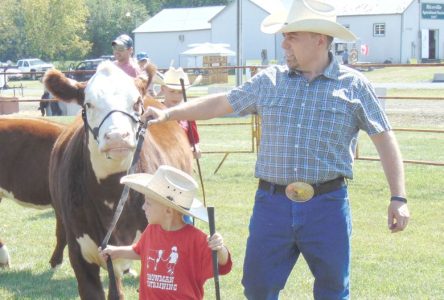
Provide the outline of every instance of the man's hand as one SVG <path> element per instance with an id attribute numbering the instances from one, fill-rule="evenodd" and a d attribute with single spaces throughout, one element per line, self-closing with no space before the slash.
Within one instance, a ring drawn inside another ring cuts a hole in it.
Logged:
<path id="1" fill-rule="evenodd" d="M 391 232 L 394 233 L 401 231 L 405 229 L 408 223 L 410 216 L 409 210 L 407 204 L 400 201 L 391 201 L 389 206 L 388 207 L 388 227 Z"/>
<path id="2" fill-rule="evenodd" d="M 146 111 L 141 117 L 141 121 L 145 123 L 149 126 L 154 124 L 163 122 L 168 121 L 169 117 L 169 115 L 168 110 L 163 110 L 156 108 L 152 107 L 148 107 Z"/>

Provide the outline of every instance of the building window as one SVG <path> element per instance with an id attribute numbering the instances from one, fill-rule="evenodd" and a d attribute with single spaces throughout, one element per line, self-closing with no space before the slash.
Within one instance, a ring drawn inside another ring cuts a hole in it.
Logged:
<path id="1" fill-rule="evenodd" d="M 385 23 L 375 23 L 373 26 L 373 35 L 376 37 L 384 37 L 385 35 Z"/>

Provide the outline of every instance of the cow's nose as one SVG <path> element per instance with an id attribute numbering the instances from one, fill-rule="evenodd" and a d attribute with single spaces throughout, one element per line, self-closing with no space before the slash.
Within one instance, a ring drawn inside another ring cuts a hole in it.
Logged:
<path id="1" fill-rule="evenodd" d="M 123 132 L 113 131 L 105 134 L 105 139 L 110 140 L 120 139 L 124 139 L 126 138 L 131 134 L 127 131 Z"/>

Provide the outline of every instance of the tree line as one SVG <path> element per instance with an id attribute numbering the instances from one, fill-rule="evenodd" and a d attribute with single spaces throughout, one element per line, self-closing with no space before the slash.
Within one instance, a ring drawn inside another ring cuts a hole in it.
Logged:
<path id="1" fill-rule="evenodd" d="M 118 35 L 124 33 L 129 33 L 164 8 L 194 7 L 220 5 L 226 5 L 234 0 L 78 0 L 74 1 L 68 0 L 1 0 L 0 13 L 0 61 L 15 61 L 21 58 L 36 57 L 48 60 L 79 60 L 88 57 L 98 57 L 102 55 L 111 54 L 110 42 Z"/>

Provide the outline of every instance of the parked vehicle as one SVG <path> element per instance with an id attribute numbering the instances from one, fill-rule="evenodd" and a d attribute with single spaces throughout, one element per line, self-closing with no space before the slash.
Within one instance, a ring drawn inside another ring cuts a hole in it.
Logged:
<path id="1" fill-rule="evenodd" d="M 45 62 L 40 59 L 34 58 L 30 58 L 32 59 L 22 59 L 17 61 L 17 66 L 20 71 L 24 73 L 29 73 L 27 74 L 23 74 L 25 78 L 30 78 L 34 80 L 39 77 L 43 76 L 44 72 L 45 72 L 50 69 L 54 68 L 54 65 L 50 63 Z"/>
<path id="2" fill-rule="evenodd" d="M 23 79 L 23 75 L 21 71 L 19 70 L 17 66 L 5 66 L 7 67 L 3 67 L 3 72 L 8 73 L 7 76 L 9 80 L 19 80 Z"/>
<path id="3" fill-rule="evenodd" d="M 100 59 L 90 59 L 82 61 L 76 65 L 74 64 L 70 64 L 69 71 L 73 72 L 69 74 L 68 77 L 76 80 L 77 81 L 86 81 L 90 79 L 95 73 L 96 70 L 98 66 L 104 59 L 98 58 Z"/>
<path id="4" fill-rule="evenodd" d="M 99 58 L 101 58 L 105 60 L 111 60 L 111 61 L 115 60 L 115 59 L 114 55 L 103 55 Z"/>

